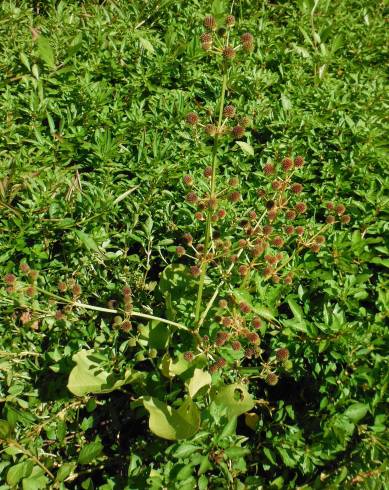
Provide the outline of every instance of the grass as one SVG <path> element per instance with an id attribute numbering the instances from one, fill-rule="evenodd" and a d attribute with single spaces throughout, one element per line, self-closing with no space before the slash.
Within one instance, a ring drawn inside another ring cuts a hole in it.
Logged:
<path id="1" fill-rule="evenodd" d="M 39 293 L 31 299 L 26 291 L 7 292 L 5 284 L 0 290 L 0 394 L 2 457 L 0 476 L 5 488 L 62 488 L 307 488 L 385 488 L 387 456 L 385 403 L 387 383 L 387 336 L 384 325 L 388 309 L 387 276 L 387 125 L 384 116 L 388 106 L 385 66 L 388 45 L 385 27 L 388 11 L 384 4 L 357 0 L 272 2 L 236 1 L 232 7 L 240 32 L 251 31 L 256 41 L 254 53 L 238 62 L 227 84 L 226 98 L 253 120 L 246 139 L 254 151 L 253 157 L 231 142 L 226 153 L 218 153 L 221 176 L 239 175 L 243 195 L 253 196 L 263 184 L 263 164 L 287 154 L 304 154 L 307 163 L 297 180 L 303 183 L 308 206 L 321 218 L 320 206 L 331 200 L 345 203 L 352 223 L 330 234 L 327 250 L 302 262 L 299 280 L 288 294 L 276 285 L 265 287 L 262 299 L 276 314 L 283 332 L 267 334 L 262 343 L 268 351 L 288 344 L 294 364 L 274 388 L 255 383 L 250 391 L 257 401 L 255 429 L 241 416 L 235 433 L 221 436 L 226 420 L 206 411 L 202 416 L 206 438 L 189 440 L 210 463 L 201 475 L 197 465 L 187 475 L 183 470 L 194 456 L 181 440 L 173 444 L 151 434 L 140 398 L 150 395 L 172 404 L 182 395 L 180 375 L 167 381 L 157 373 L 164 354 L 162 329 L 154 346 L 140 324 L 136 348 L 130 345 L 127 336 L 112 326 L 113 314 L 71 307 L 63 320 L 56 317 L 57 282 L 72 279 L 81 286 L 81 301 L 93 307 L 120 308 L 123 284 L 131 286 L 135 310 L 157 317 L 166 317 L 164 282 L 174 280 L 167 276 L 165 266 L 176 262 L 175 248 L 186 230 L 198 236 L 202 228 L 193 222 L 182 182 L 182 174 L 199 172 L 212 152 L 212 144 L 187 128 L 184 117 L 190 110 L 213 111 L 221 86 L 216 62 L 200 49 L 203 15 L 230 10 L 223 2 L 113 1 L 30 2 L 17 0 L 0 2 L 0 37 L 3 48 L 0 75 L 2 123 L 0 129 L 0 276 L 11 273 L 28 282 L 18 269 L 23 261 L 39 273 Z M 103 366 L 118 375 L 128 366 L 150 374 L 133 386 L 98 395 L 74 396 L 66 389 L 74 355 L 82 349 L 95 349 Z M 250 455 L 231 456 L 229 465 L 218 464 L 217 453 L 235 448 L 249 449 Z M 169 353 L 178 353 L 190 342 L 174 333 Z M 175 321 L 187 320 L 185 302 Z M 24 321 L 22 314 L 33 310 L 34 320 Z M 185 296 L 179 283 L 174 291 Z M 255 207 L 258 202 L 251 196 L 249 205 Z M 293 326 L 305 321 L 302 331 Z"/>

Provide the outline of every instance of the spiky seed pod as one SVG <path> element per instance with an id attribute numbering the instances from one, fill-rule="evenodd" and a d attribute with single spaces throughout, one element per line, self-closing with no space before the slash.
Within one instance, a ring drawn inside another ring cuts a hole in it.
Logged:
<path id="1" fill-rule="evenodd" d="M 245 130 L 242 126 L 238 125 L 237 125 L 232 128 L 232 134 L 235 139 L 237 139 L 241 138 L 244 134 Z"/>
<path id="2" fill-rule="evenodd" d="M 207 201 L 207 209 L 214 210 L 217 208 L 218 202 L 216 197 L 215 196 L 211 196 Z"/>
<path id="3" fill-rule="evenodd" d="M 284 240 L 279 236 L 275 236 L 272 242 L 273 246 L 277 247 L 279 248 L 283 246 L 284 242 Z"/>
<path id="4" fill-rule="evenodd" d="M 233 27 L 235 24 L 235 17 L 232 15 L 227 15 L 226 19 L 225 20 L 225 25 L 228 27 Z"/>
<path id="5" fill-rule="evenodd" d="M 278 382 L 279 378 L 278 377 L 275 373 L 269 372 L 266 377 L 265 380 L 267 384 L 271 386 L 275 386 Z"/>
<path id="6" fill-rule="evenodd" d="M 232 255 L 230 258 L 231 263 L 235 263 L 237 261 L 238 257 L 237 255 Z"/>
<path id="7" fill-rule="evenodd" d="M 72 290 L 73 296 L 78 297 L 76 296 L 80 296 L 81 292 L 81 288 L 79 284 L 77 283 L 73 285 Z"/>
<path id="8" fill-rule="evenodd" d="M 4 282 L 8 285 L 13 285 L 16 281 L 16 276 L 11 273 L 9 273 L 4 276 Z"/>
<path id="9" fill-rule="evenodd" d="M 195 219 L 199 221 L 204 221 L 205 217 L 204 219 L 204 216 L 202 212 L 196 212 L 194 215 Z"/>
<path id="10" fill-rule="evenodd" d="M 220 299 L 219 302 L 219 307 L 222 309 L 227 309 L 228 305 L 228 302 L 224 299 Z"/>
<path id="11" fill-rule="evenodd" d="M 193 179 L 191 175 L 184 175 L 183 178 L 183 184 L 190 187 L 191 186 L 193 185 Z"/>
<path id="12" fill-rule="evenodd" d="M 184 255 L 185 255 L 185 248 L 181 246 L 177 246 L 176 249 L 176 254 L 180 257 Z"/>
<path id="13" fill-rule="evenodd" d="M 302 192 L 303 188 L 303 186 L 299 183 L 293 183 L 291 187 L 291 191 L 295 194 L 300 194 Z"/>
<path id="14" fill-rule="evenodd" d="M 330 215 L 326 218 L 326 223 L 329 224 L 334 224 L 336 220 L 334 216 Z"/>
<path id="15" fill-rule="evenodd" d="M 265 204 L 266 209 L 269 210 L 273 209 L 275 206 L 275 201 L 273 200 L 268 200 Z"/>
<path id="16" fill-rule="evenodd" d="M 251 254 L 254 258 L 258 257 L 262 254 L 264 250 L 263 246 L 257 245 L 251 250 Z"/>
<path id="17" fill-rule="evenodd" d="M 216 364 L 218 368 L 219 369 L 223 368 L 226 364 L 226 360 L 223 358 L 219 358 L 216 362 Z"/>
<path id="18" fill-rule="evenodd" d="M 207 51 L 211 50 L 212 46 L 212 42 L 204 42 L 202 43 L 201 44 L 201 48 L 205 51 Z"/>
<path id="19" fill-rule="evenodd" d="M 224 345 L 227 341 L 229 337 L 229 334 L 226 332 L 218 332 L 216 338 L 215 342 L 216 346 L 220 347 Z"/>
<path id="20" fill-rule="evenodd" d="M 28 275 L 31 281 L 35 281 L 37 278 L 39 274 L 37 270 L 30 269 L 30 272 L 29 270 Z"/>
<path id="21" fill-rule="evenodd" d="M 235 49 L 231 46 L 226 46 L 223 50 L 222 54 L 223 54 L 224 59 L 229 60 L 235 59 L 236 53 Z"/>
<path id="22" fill-rule="evenodd" d="M 220 209 L 218 212 L 218 218 L 220 219 L 224 219 L 224 218 L 226 215 L 226 210 L 224 209 Z"/>
<path id="23" fill-rule="evenodd" d="M 335 206 L 333 202 L 329 201 L 331 202 L 329 202 L 326 204 L 326 208 L 330 211 L 334 210 Z"/>
<path id="24" fill-rule="evenodd" d="M 126 333 L 132 330 L 132 325 L 131 321 L 127 320 L 124 320 L 121 325 L 121 330 Z"/>
<path id="25" fill-rule="evenodd" d="M 196 193 L 194 192 L 189 192 L 186 197 L 186 201 L 189 203 L 193 204 L 197 202 L 198 201 L 198 197 Z"/>
<path id="26" fill-rule="evenodd" d="M 193 277 L 197 277 L 200 276 L 201 272 L 201 270 L 199 266 L 195 265 L 190 267 L 190 273 Z"/>
<path id="27" fill-rule="evenodd" d="M 302 214 L 306 212 L 307 210 L 307 205 L 303 202 L 298 202 L 297 204 L 296 202 L 295 209 L 296 213 Z"/>
<path id="28" fill-rule="evenodd" d="M 208 15 L 204 18 L 203 23 L 204 27 L 209 30 L 216 30 L 217 28 L 217 23 L 215 17 L 211 15 Z"/>
<path id="29" fill-rule="evenodd" d="M 263 225 L 262 232 L 265 236 L 269 236 L 273 231 L 273 226 L 269 225 L 265 225 L 264 227 Z"/>
<path id="30" fill-rule="evenodd" d="M 218 214 L 214 214 L 211 216 L 211 220 L 214 224 L 215 223 L 219 220 Z"/>
<path id="31" fill-rule="evenodd" d="M 289 356 L 289 350 L 286 348 L 281 348 L 276 351 L 276 357 L 278 361 L 282 362 L 288 360 Z"/>
<path id="32" fill-rule="evenodd" d="M 229 178 L 228 185 L 231 187 L 237 187 L 239 185 L 239 181 L 238 177 L 234 177 L 236 176 Z"/>
<path id="33" fill-rule="evenodd" d="M 254 317 L 252 320 L 252 325 L 256 328 L 258 329 L 259 328 L 262 326 L 262 322 L 260 318 L 258 317 Z"/>
<path id="34" fill-rule="evenodd" d="M 346 214 L 341 217 L 341 222 L 342 224 L 346 224 L 350 223 L 351 219 L 351 216 Z"/>
<path id="35" fill-rule="evenodd" d="M 294 165 L 295 167 L 300 168 L 304 165 L 304 158 L 301 156 L 297 156 L 294 160 Z"/>
<path id="36" fill-rule="evenodd" d="M 271 185 L 273 190 L 280 190 L 282 188 L 283 182 L 279 180 L 276 180 L 272 181 Z"/>
<path id="37" fill-rule="evenodd" d="M 26 290 L 26 294 L 30 297 L 34 297 L 36 295 L 36 291 L 35 287 L 31 286 L 29 286 Z"/>
<path id="38" fill-rule="evenodd" d="M 293 280 L 293 278 L 291 274 L 289 274 L 284 277 L 284 282 L 287 286 L 288 285 L 292 284 Z"/>
<path id="39" fill-rule="evenodd" d="M 209 373 L 212 374 L 216 373 L 218 369 L 218 366 L 216 364 L 212 364 L 209 368 Z"/>
<path id="40" fill-rule="evenodd" d="M 211 166 L 207 166 L 207 168 L 206 166 L 203 172 L 204 177 L 208 178 L 212 176 L 212 168 Z"/>
<path id="41" fill-rule="evenodd" d="M 223 317 L 222 319 L 222 323 L 224 327 L 228 327 L 232 325 L 233 321 L 234 320 L 230 317 Z"/>
<path id="42" fill-rule="evenodd" d="M 64 311 L 58 310 L 56 311 L 54 316 L 57 321 L 60 321 L 64 319 L 65 317 L 64 313 L 62 312 Z"/>
<path id="43" fill-rule="evenodd" d="M 277 261 L 276 256 L 267 254 L 264 258 L 267 263 L 271 265 L 275 265 Z"/>
<path id="44" fill-rule="evenodd" d="M 288 210 L 285 215 L 287 219 L 293 221 L 296 217 L 296 212 L 293 210 Z"/>
<path id="45" fill-rule="evenodd" d="M 246 32 L 241 36 L 241 40 L 243 48 L 246 52 L 251 52 L 254 46 L 254 38 L 251 33 Z"/>
<path id="46" fill-rule="evenodd" d="M 249 272 L 249 267 L 246 265 L 240 265 L 238 271 L 240 276 L 243 277 L 247 276 L 247 275 Z"/>
<path id="47" fill-rule="evenodd" d="M 289 225 L 285 227 L 285 230 L 286 234 L 291 235 L 293 234 L 295 230 L 294 231 L 294 227 L 293 225 Z"/>
<path id="48" fill-rule="evenodd" d="M 15 284 L 13 284 L 11 285 L 6 288 L 6 292 L 9 294 L 11 294 L 15 292 L 16 292 L 16 288 Z"/>
<path id="49" fill-rule="evenodd" d="M 183 354 L 183 358 L 188 362 L 189 362 L 193 361 L 194 357 L 194 356 L 193 352 L 189 351 L 188 351 Z"/>
<path id="50" fill-rule="evenodd" d="M 30 268 L 28 264 L 26 263 L 21 263 L 19 266 L 19 268 L 21 272 L 26 274 L 27 273 L 30 271 Z"/>
<path id="51" fill-rule="evenodd" d="M 314 253 L 318 253 L 320 250 L 320 245 L 316 243 L 315 243 L 310 246 L 310 250 Z"/>
<path id="52" fill-rule="evenodd" d="M 253 210 L 252 209 L 249 213 L 249 217 L 251 220 L 255 220 L 257 217 L 257 213 Z"/>
<path id="53" fill-rule="evenodd" d="M 255 349 L 254 349 L 250 347 L 245 349 L 245 353 L 244 353 L 246 358 L 250 359 L 255 356 Z"/>
<path id="54" fill-rule="evenodd" d="M 191 234 L 190 233 L 186 233 L 183 235 L 183 239 L 189 246 L 192 245 L 193 241 L 193 238 Z"/>
<path id="55" fill-rule="evenodd" d="M 275 166 L 271 163 L 269 162 L 264 165 L 263 171 L 265 175 L 271 175 L 275 173 Z"/>
<path id="56" fill-rule="evenodd" d="M 295 230 L 296 230 L 296 233 L 300 236 L 302 236 L 304 233 L 304 227 L 302 226 L 297 226 Z"/>
<path id="57" fill-rule="evenodd" d="M 124 286 L 122 289 L 122 293 L 124 296 L 128 296 L 132 294 L 131 288 L 128 286 Z"/>
<path id="58" fill-rule="evenodd" d="M 346 207 L 342 204 L 338 204 L 335 209 L 335 210 L 339 217 L 340 216 L 344 214 L 346 210 Z"/>
<path id="59" fill-rule="evenodd" d="M 228 199 L 231 203 L 234 203 L 240 200 L 241 196 L 240 192 L 238 191 L 234 191 L 229 194 Z"/>
<path id="60" fill-rule="evenodd" d="M 276 258 L 277 262 L 281 261 L 283 258 L 283 252 L 280 252 L 276 254 Z"/>
<path id="61" fill-rule="evenodd" d="M 228 118 L 232 118 L 235 116 L 236 112 L 236 110 L 234 106 L 232 105 L 228 105 L 224 107 L 223 112 L 223 117 Z"/>
<path id="62" fill-rule="evenodd" d="M 204 252 L 204 245 L 202 244 L 197 244 L 196 246 L 196 250 L 200 253 Z"/>
<path id="63" fill-rule="evenodd" d="M 326 240 L 324 235 L 320 235 L 315 238 L 315 242 L 320 245 L 325 243 Z"/>
<path id="64" fill-rule="evenodd" d="M 263 271 L 263 273 L 264 277 L 268 277 L 272 275 L 274 272 L 273 268 L 270 266 L 266 266 Z"/>
<path id="65" fill-rule="evenodd" d="M 243 248 L 246 247 L 247 243 L 247 240 L 243 239 L 240 239 L 238 242 L 238 244 L 239 248 Z"/>
<path id="66" fill-rule="evenodd" d="M 242 347 L 241 343 L 237 340 L 234 340 L 231 344 L 232 349 L 235 351 L 239 351 Z"/>
<path id="67" fill-rule="evenodd" d="M 272 209 L 268 211 L 267 216 L 269 221 L 272 222 L 276 219 L 277 215 L 277 211 L 276 209 Z"/>
<path id="68" fill-rule="evenodd" d="M 258 334 L 254 332 L 251 332 L 246 335 L 246 339 L 252 344 L 257 345 L 260 343 L 260 338 Z"/>
<path id="69" fill-rule="evenodd" d="M 67 286 L 65 282 L 64 281 L 60 281 L 57 286 L 58 290 L 62 293 L 66 292 L 67 290 Z"/>
<path id="70" fill-rule="evenodd" d="M 217 131 L 217 127 L 213 124 L 207 124 L 204 129 L 205 133 L 209 136 L 214 137 L 216 135 Z"/>
<path id="71" fill-rule="evenodd" d="M 207 51 L 212 48 L 213 42 L 212 34 L 210 33 L 203 33 L 200 38 L 201 42 L 201 48 Z"/>
<path id="72" fill-rule="evenodd" d="M 283 159 L 281 164 L 284 171 L 286 172 L 290 171 L 293 167 L 293 161 L 291 158 L 287 157 Z"/>
<path id="73" fill-rule="evenodd" d="M 239 307 L 242 313 L 246 314 L 250 312 L 251 310 L 251 306 L 244 302 L 240 302 L 239 305 Z"/>
<path id="74" fill-rule="evenodd" d="M 186 119 L 187 124 L 192 125 L 196 125 L 199 121 L 199 117 L 196 112 L 191 112 L 187 114 Z"/>

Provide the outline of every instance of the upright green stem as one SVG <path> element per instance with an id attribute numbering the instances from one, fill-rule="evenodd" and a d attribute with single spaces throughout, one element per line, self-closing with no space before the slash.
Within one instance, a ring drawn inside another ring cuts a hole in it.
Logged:
<path id="1" fill-rule="evenodd" d="M 217 154 L 220 131 L 222 123 L 224 103 L 228 77 L 227 75 L 227 71 L 225 71 L 223 77 L 222 89 L 220 99 L 219 115 L 218 122 L 217 131 L 214 142 L 212 157 L 212 171 L 210 189 L 210 196 L 214 195 L 216 187 Z M 202 300 L 205 278 L 207 267 L 207 261 L 203 260 L 201 267 L 195 313 L 195 322 L 198 323 L 200 317 Z M 212 223 L 211 219 L 212 215 L 212 210 L 208 208 L 207 216 L 204 249 L 204 253 L 207 255 L 211 239 L 212 231 Z"/>

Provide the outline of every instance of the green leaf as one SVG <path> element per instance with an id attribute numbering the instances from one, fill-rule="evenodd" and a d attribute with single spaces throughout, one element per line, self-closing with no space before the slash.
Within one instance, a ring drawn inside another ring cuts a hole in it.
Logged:
<path id="1" fill-rule="evenodd" d="M 98 245 L 96 243 L 92 237 L 80 230 L 75 230 L 76 235 L 85 246 L 88 250 L 99 251 Z"/>
<path id="2" fill-rule="evenodd" d="M 49 40 L 45 37 L 41 35 L 40 35 L 37 40 L 38 52 L 39 57 L 47 64 L 49 68 L 55 68 L 55 59 L 54 52 L 50 45 Z"/>
<path id="3" fill-rule="evenodd" d="M 31 473 L 34 466 L 33 462 L 29 460 L 22 462 L 17 464 L 13 466 L 8 470 L 6 480 L 8 484 L 12 487 L 16 486 L 23 478 L 28 477 Z"/>
<path id="4" fill-rule="evenodd" d="M 254 156 L 254 150 L 252 146 L 246 142 L 242 141 L 236 141 L 236 144 L 240 146 L 244 153 L 249 155 Z"/>
<path id="5" fill-rule="evenodd" d="M 152 54 L 156 53 L 155 52 L 155 50 L 153 46 L 149 40 L 145 38 L 141 37 L 139 37 L 139 40 L 142 47 L 143 48 Z"/>
<path id="6" fill-rule="evenodd" d="M 0 439 L 7 439 L 11 433 L 11 428 L 9 424 L 6 420 L 0 419 Z"/>
<path id="7" fill-rule="evenodd" d="M 94 357 L 95 352 L 92 350 L 82 350 L 77 353 L 72 358 L 76 365 L 70 373 L 67 387 L 75 396 L 83 396 L 89 393 L 109 393 L 122 386 L 131 382 L 137 377 L 137 373 L 133 374 L 130 370 L 126 371 L 124 378 L 118 379 L 111 373 L 104 371 Z"/>
<path id="8" fill-rule="evenodd" d="M 354 403 L 354 404 L 348 407 L 344 413 L 353 423 L 357 423 L 363 418 L 364 418 L 367 413 L 369 408 L 368 405 L 361 403 Z"/>
<path id="9" fill-rule="evenodd" d="M 245 385 L 236 383 L 218 388 L 214 388 L 211 392 L 211 397 L 216 404 L 227 408 L 227 414 L 228 418 L 236 417 L 252 409 L 255 405 L 253 397 L 249 394 Z"/>
<path id="10" fill-rule="evenodd" d="M 65 463 L 63 464 L 62 464 L 58 471 L 56 476 L 56 480 L 61 482 L 63 481 L 71 474 L 74 469 L 76 465 L 75 463 Z"/>
<path id="11" fill-rule="evenodd" d="M 175 409 L 163 402 L 153 397 L 145 397 L 143 401 L 145 408 L 150 413 L 149 424 L 150 430 L 159 437 L 170 440 L 176 440 L 185 439 L 193 436 L 198 430 L 200 426 L 200 414 L 196 406 L 189 397 L 184 401 L 179 409 Z"/>
<path id="12" fill-rule="evenodd" d="M 197 393 L 203 387 L 211 384 L 212 380 L 210 373 L 201 369 L 196 368 L 191 379 L 187 382 L 187 386 L 190 397 L 193 398 Z"/>
<path id="13" fill-rule="evenodd" d="M 287 301 L 290 308 L 295 318 L 300 322 L 302 322 L 304 317 L 304 314 L 302 309 L 296 302 L 293 298 L 288 298 Z"/>
<path id="14" fill-rule="evenodd" d="M 101 442 L 98 440 L 88 444 L 82 448 L 79 454 L 78 459 L 79 464 L 85 465 L 90 463 L 100 456 L 103 450 L 103 446 Z"/>
<path id="15" fill-rule="evenodd" d="M 48 479 L 45 475 L 44 471 L 39 466 L 35 466 L 32 471 L 31 475 L 29 477 L 22 480 L 22 486 L 23 490 L 36 490 L 47 489 Z"/>

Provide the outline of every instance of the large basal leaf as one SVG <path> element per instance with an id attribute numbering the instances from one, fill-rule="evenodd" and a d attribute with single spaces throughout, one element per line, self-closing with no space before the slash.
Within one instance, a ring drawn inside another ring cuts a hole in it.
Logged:
<path id="1" fill-rule="evenodd" d="M 123 378 L 119 379 L 112 374 L 103 369 L 94 357 L 94 350 L 81 350 L 73 356 L 73 361 L 77 364 L 70 373 L 67 388 L 74 394 L 78 396 L 83 396 L 89 393 L 108 393 L 122 386 L 131 382 L 136 378 L 137 375 L 128 370 Z"/>
<path id="2" fill-rule="evenodd" d="M 178 440 L 192 437 L 199 430 L 200 424 L 200 413 L 197 407 L 191 399 L 187 398 L 182 404 L 179 409 L 175 409 L 163 402 L 153 397 L 145 397 L 143 400 L 144 406 L 149 413 L 149 428 L 154 434 L 162 438 L 170 440 Z"/>
<path id="3" fill-rule="evenodd" d="M 211 384 L 212 380 L 210 373 L 201 369 L 195 368 L 192 378 L 191 377 L 187 383 L 187 386 L 190 397 L 193 398 L 197 393 L 200 389 Z"/>
<path id="4" fill-rule="evenodd" d="M 214 403 L 227 409 L 227 414 L 228 418 L 236 417 L 250 410 L 255 406 L 255 402 L 252 396 L 248 392 L 246 386 L 238 383 L 232 384 L 218 388 L 214 388 L 211 392 L 211 397 Z"/>

